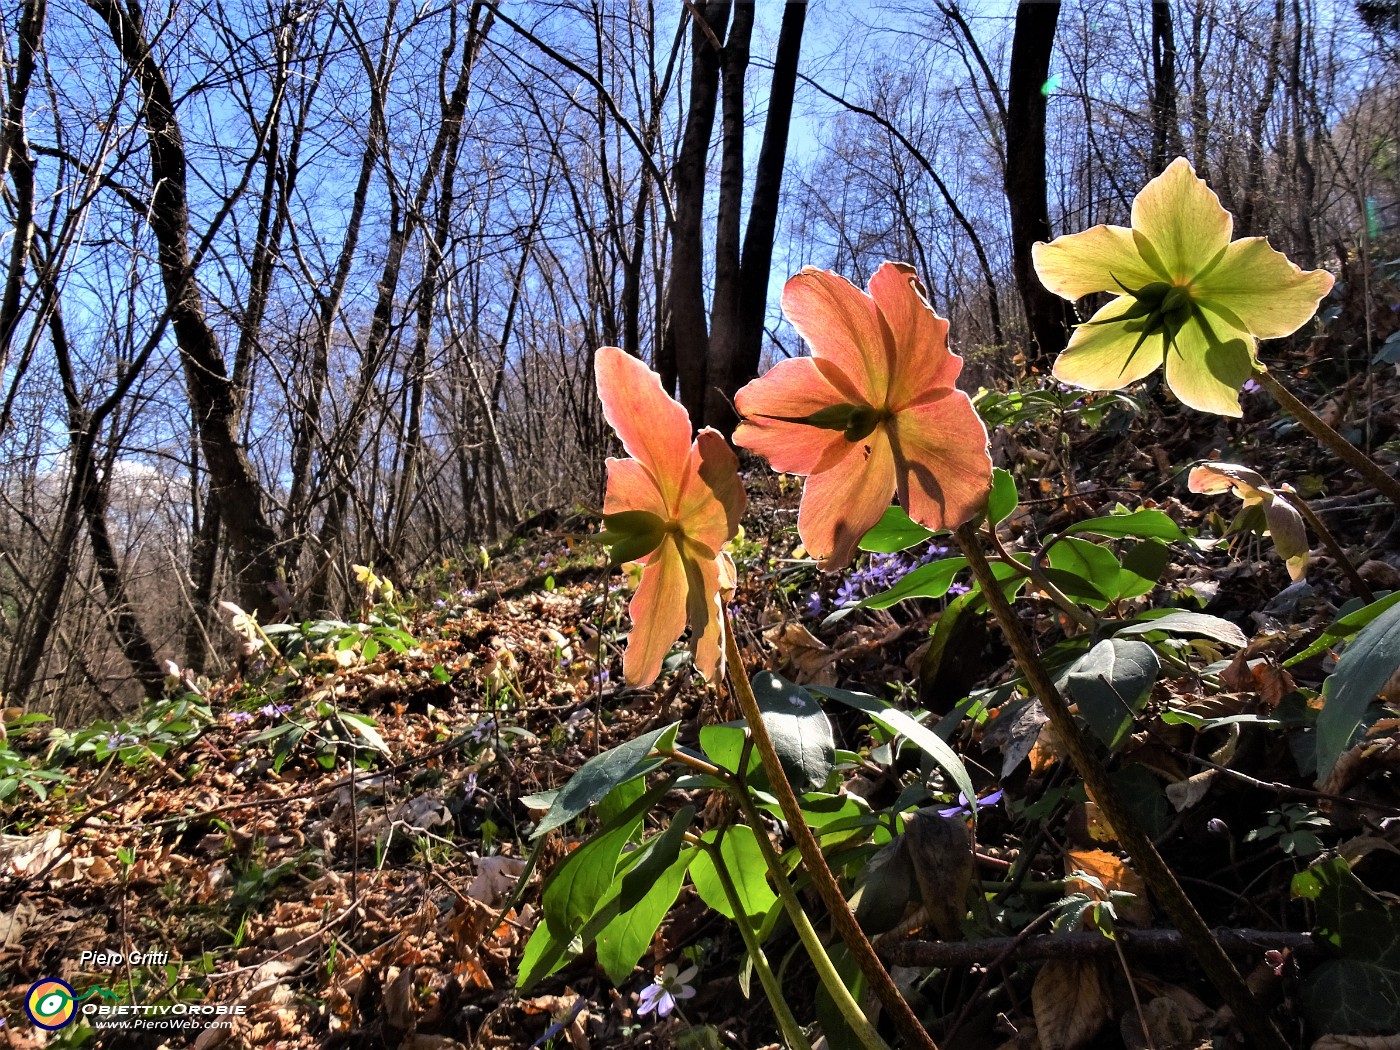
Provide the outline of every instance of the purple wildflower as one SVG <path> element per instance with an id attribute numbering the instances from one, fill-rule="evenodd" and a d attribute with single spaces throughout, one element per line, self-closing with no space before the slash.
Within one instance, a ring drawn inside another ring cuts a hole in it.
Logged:
<path id="1" fill-rule="evenodd" d="M 262 715 L 267 718 L 276 718 L 284 715 L 290 712 L 292 708 L 290 704 L 279 704 L 269 703 L 262 706 L 259 710 Z"/>
<path id="2" fill-rule="evenodd" d="M 231 721 L 236 724 L 245 724 L 251 721 L 254 717 L 252 713 L 247 711 L 232 711 L 229 715 Z"/>
<path id="3" fill-rule="evenodd" d="M 944 817 L 967 816 L 971 815 L 973 808 L 964 793 L 960 791 L 957 805 L 939 810 L 939 815 Z M 999 789 L 990 795 L 975 800 L 975 806 L 979 809 L 994 805 L 1002 799 L 1003 791 Z"/>
<path id="4" fill-rule="evenodd" d="M 666 1018 L 675 1009 L 677 1001 L 692 998 L 695 994 L 695 988 L 688 983 L 695 978 L 697 970 L 694 965 L 679 973 L 675 964 L 667 964 L 664 968 L 662 974 L 655 977 L 653 983 L 642 990 L 639 996 L 638 1015 L 654 1012 L 658 1018 Z"/>

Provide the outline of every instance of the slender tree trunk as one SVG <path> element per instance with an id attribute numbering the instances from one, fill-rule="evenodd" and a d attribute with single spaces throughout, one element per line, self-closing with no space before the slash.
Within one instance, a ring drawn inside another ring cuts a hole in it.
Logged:
<path id="1" fill-rule="evenodd" d="M 213 486 L 220 494 L 225 528 L 233 554 L 233 568 L 242 604 L 269 616 L 277 609 L 267 584 L 283 575 L 275 534 L 264 510 L 264 493 L 239 438 L 238 406 L 217 338 L 206 317 L 204 303 L 190 257 L 185 150 L 169 85 L 146 40 L 136 0 L 123 7 L 114 0 L 88 0 L 89 6 L 104 19 L 112 39 L 140 89 L 145 109 L 153 186 L 149 222 L 158 244 L 158 259 L 169 309 L 169 317 L 183 363 L 188 393 Z"/>
<path id="2" fill-rule="evenodd" d="M 702 418 L 709 346 L 703 281 L 704 267 L 703 220 L 708 157 L 718 96 L 721 49 L 718 43 L 727 26 L 731 4 L 723 0 L 708 0 L 692 7 L 692 63 L 688 113 L 674 173 L 675 219 L 672 230 L 672 264 L 667 307 L 669 313 L 668 348 L 681 402 L 696 422 Z"/>
<path id="3" fill-rule="evenodd" d="M 22 311 L 21 304 L 27 263 L 34 237 L 34 170 L 25 132 L 25 106 L 41 43 L 46 13 L 46 0 L 26 0 L 18 29 L 18 53 L 0 134 L 0 171 L 8 170 L 14 189 L 14 224 L 9 267 L 0 306 L 0 376 L 6 373 L 12 344 Z"/>
<path id="4" fill-rule="evenodd" d="M 1011 218 L 1013 275 L 1025 309 L 1031 344 L 1026 355 L 1028 367 L 1047 371 L 1052 360 L 1066 346 L 1072 315 L 1066 302 L 1048 291 L 1037 278 L 1032 261 L 1032 245 L 1052 237 L 1048 214 L 1046 160 L 1046 98 L 1043 88 L 1047 81 L 1060 3 L 1022 1 L 1017 8 L 1006 97 L 1008 115 L 1005 190 Z"/>
<path id="5" fill-rule="evenodd" d="M 742 385 L 757 374 L 762 351 L 767 296 L 785 160 L 807 3 L 790 1 L 785 7 L 776 53 L 764 134 L 760 150 L 742 253 L 725 324 L 720 323 L 720 285 L 717 273 L 713 332 L 705 423 L 729 434 L 737 421 L 732 408 L 733 396 Z M 728 122 L 729 94 L 725 95 L 725 114 Z"/>
<path id="6" fill-rule="evenodd" d="M 705 363 L 702 412 L 691 417 L 698 425 L 722 425 L 733 413 L 727 408 L 725 390 L 737 351 L 741 279 L 741 225 L 744 183 L 745 79 L 748 66 L 755 5 L 738 2 L 721 58 L 721 158 L 715 239 L 714 288 L 710 315 L 710 338 Z"/>
<path id="7" fill-rule="evenodd" d="M 408 519 L 414 504 L 414 494 L 422 451 L 422 412 L 428 352 L 437 300 L 439 274 L 447 249 L 455 197 L 455 183 L 465 106 L 471 71 L 481 43 L 490 28 L 491 18 L 489 13 L 484 28 L 478 33 L 481 5 L 472 6 L 457 83 L 444 106 L 443 121 L 447 136 L 433 234 L 426 254 L 424 275 L 418 295 L 418 310 L 408 380 L 410 386 L 403 452 L 404 456 L 395 503 L 397 512 L 385 551 L 385 568 L 391 567 L 401 556 Z"/>
<path id="8" fill-rule="evenodd" d="M 1152 39 L 1153 85 L 1152 120 L 1153 142 L 1150 175 L 1154 176 L 1162 172 L 1173 157 L 1181 152 L 1181 144 L 1177 100 L 1176 71 L 1176 48 L 1170 0 L 1152 0 Z"/>
<path id="9" fill-rule="evenodd" d="M 1244 175 L 1244 186 L 1238 208 L 1239 234 L 1252 235 L 1258 233 L 1256 218 L 1259 210 L 1260 184 L 1263 177 L 1262 162 L 1265 124 L 1275 93 L 1275 84 L 1272 76 L 1267 76 L 1257 86 L 1259 95 L 1247 125 L 1246 156 Z M 1278 68 L 1285 15 L 1284 0 L 1275 0 L 1274 13 L 1271 24 L 1270 39 L 1265 68 L 1271 70 Z"/>

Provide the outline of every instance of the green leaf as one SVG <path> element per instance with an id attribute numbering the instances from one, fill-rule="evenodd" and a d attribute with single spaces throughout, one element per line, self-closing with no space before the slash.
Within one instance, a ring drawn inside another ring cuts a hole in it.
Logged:
<path id="1" fill-rule="evenodd" d="M 791 784 L 798 793 L 824 785 L 834 765 L 835 744 L 830 723 L 820 704 L 805 689 L 765 670 L 751 678 L 754 695 L 775 749 Z"/>
<path id="2" fill-rule="evenodd" d="M 1206 614 L 1182 611 L 1169 611 L 1157 616 L 1158 609 L 1145 614 L 1141 621 L 1120 629 L 1117 633 L 1119 637 L 1142 635 L 1158 632 L 1193 637 L 1206 637 L 1238 648 L 1247 645 L 1247 639 L 1239 627 L 1227 620 Z"/>
<path id="3" fill-rule="evenodd" d="M 1292 894 L 1315 901 L 1317 927 L 1313 935 L 1340 956 L 1315 968 L 1304 984 L 1304 1008 L 1315 1031 L 1341 1034 L 1400 1031 L 1400 909 L 1375 896 L 1351 872 L 1345 858 L 1335 857 L 1293 876 Z"/>
<path id="4" fill-rule="evenodd" d="M 1077 704 L 1079 713 L 1102 742 L 1111 749 L 1116 749 L 1130 733 L 1134 717 L 1144 707 L 1160 669 L 1160 662 L 1153 648 L 1145 642 L 1112 638 L 1099 643 L 1073 665 L 1067 675 L 1067 689 Z"/>
<path id="5" fill-rule="evenodd" d="M 710 762 L 732 773 L 740 772 L 738 766 L 744 751 L 747 738 L 747 725 L 741 721 L 701 726 L 699 734 L 700 744 Z M 749 748 L 749 755 L 745 774 L 751 774 L 759 768 L 761 761 L 755 748 Z"/>
<path id="6" fill-rule="evenodd" d="M 966 798 L 975 798 L 977 794 L 964 764 L 951 747 L 931 730 L 906 713 L 871 695 L 836 688 L 812 685 L 811 691 L 821 694 L 862 712 L 888 731 L 902 735 L 926 753 L 945 771 Z"/>
<path id="7" fill-rule="evenodd" d="M 541 894 L 542 910 L 557 930 L 577 934 L 608 897 L 625 846 L 638 829 L 645 814 L 671 787 L 670 782 L 664 781 L 634 800 L 591 839 L 571 853 L 551 871 Z"/>
<path id="8" fill-rule="evenodd" d="M 685 835 L 695 816 L 695 807 L 685 806 L 672 820 L 666 831 L 652 838 L 645 847 L 647 854 L 630 866 L 619 881 L 618 900 L 619 913 L 597 935 L 598 960 L 614 984 L 622 984 L 649 946 L 657 929 L 677 897 L 686 871 L 695 856 L 695 850 L 681 851 Z"/>
<path id="9" fill-rule="evenodd" d="M 866 533 L 859 542 L 859 548 L 864 551 L 879 553 L 891 553 L 904 550 L 927 540 L 933 536 L 933 532 L 912 521 L 904 510 L 895 504 L 886 509 L 879 522 Z"/>
<path id="10" fill-rule="evenodd" d="M 1323 684 L 1324 704 L 1316 719 L 1318 780 L 1324 782 L 1340 756 L 1349 746 L 1368 708 L 1400 664 L 1400 604 L 1387 609 L 1359 631 L 1340 657 L 1335 671 Z"/>
<path id="11" fill-rule="evenodd" d="M 1101 609 L 1116 590 L 1122 567 L 1112 552 L 1103 546 L 1071 537 L 1061 539 L 1050 548 L 1048 558 L 1049 563 L 1061 576 L 1047 572 L 1047 576 L 1070 597 Z"/>
<path id="12" fill-rule="evenodd" d="M 343 722 L 353 731 L 364 739 L 370 746 L 386 755 L 390 753 L 389 747 L 375 727 L 376 723 L 371 717 L 354 712 L 342 711 L 338 713 Z"/>
<path id="13" fill-rule="evenodd" d="M 988 500 L 986 511 L 988 522 L 993 528 L 1009 517 L 1015 510 L 1018 504 L 1018 496 L 1014 479 L 1009 472 L 1001 468 L 994 468 L 992 485 Z"/>
<path id="14" fill-rule="evenodd" d="M 1321 635 L 1302 651 L 1284 662 L 1284 667 L 1291 667 L 1329 649 L 1341 641 L 1352 636 L 1360 629 L 1400 601 L 1400 590 L 1353 611 L 1339 618 L 1326 628 Z"/>
<path id="15" fill-rule="evenodd" d="M 954 557 L 919 566 L 906 574 L 893 586 L 861 601 L 858 607 L 862 608 L 883 609 L 905 600 L 918 597 L 937 598 L 946 594 L 956 574 L 967 565 L 966 558 Z"/>
<path id="16" fill-rule="evenodd" d="M 372 662 L 378 654 L 380 647 L 379 643 L 375 638 L 369 637 L 363 644 L 361 652 L 363 661 L 367 663 Z"/>
<path id="17" fill-rule="evenodd" d="M 707 843 L 714 843 L 722 830 L 723 836 L 719 849 L 724 864 L 735 886 L 740 904 L 747 916 L 753 918 L 764 916 L 778 898 L 767 880 L 767 867 L 752 828 L 745 824 L 735 824 L 723 829 L 711 829 L 702 838 Z M 701 898 L 709 907 L 731 919 L 737 918 L 715 870 L 715 862 L 708 850 L 701 850 L 690 865 L 689 874 Z"/>
<path id="18" fill-rule="evenodd" d="M 565 824 L 607 795 L 617 785 L 647 772 L 658 763 L 648 757 L 664 736 L 673 736 L 679 723 L 675 722 L 631 740 L 599 754 L 585 762 L 555 797 L 551 806 L 531 837 L 535 839 Z"/>
<path id="19" fill-rule="evenodd" d="M 1146 539 L 1134 545 L 1126 551 L 1122 559 L 1122 569 L 1119 574 L 1112 597 L 1119 599 L 1138 597 L 1150 593 L 1157 583 L 1169 560 L 1170 550 L 1164 543 L 1155 539 Z"/>
<path id="20" fill-rule="evenodd" d="M 1140 509 L 1126 514 L 1117 514 L 1089 519 L 1075 524 L 1064 530 L 1066 535 L 1085 533 L 1108 537 L 1131 537 L 1169 541 L 1183 540 L 1187 537 L 1177 524 L 1164 512 L 1150 509 Z"/>
<path id="21" fill-rule="evenodd" d="M 560 969 L 568 960 L 573 938 L 559 934 L 550 924 L 547 918 L 542 918 L 529 939 L 522 955 L 517 980 L 517 988 L 522 990 L 541 980 Z"/>

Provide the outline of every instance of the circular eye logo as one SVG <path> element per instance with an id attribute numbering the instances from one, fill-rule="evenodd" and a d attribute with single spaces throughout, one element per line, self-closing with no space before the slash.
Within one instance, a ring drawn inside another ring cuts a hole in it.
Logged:
<path id="1" fill-rule="evenodd" d="M 72 1022 L 76 1012 L 76 996 L 72 986 L 57 978 L 44 978 L 32 985 L 26 997 L 25 1008 L 31 1022 L 38 1027 L 48 1030 L 58 1030 Z"/>

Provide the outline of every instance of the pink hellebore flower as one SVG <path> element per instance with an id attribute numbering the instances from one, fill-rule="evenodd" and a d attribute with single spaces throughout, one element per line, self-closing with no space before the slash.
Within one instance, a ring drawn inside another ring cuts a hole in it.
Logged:
<path id="1" fill-rule="evenodd" d="M 880 520 L 894 493 L 912 519 L 930 529 L 955 528 L 983 509 L 992 483 L 986 431 L 967 394 L 954 388 L 963 360 L 947 348 L 948 322 L 934 313 L 911 266 L 886 261 L 871 276 L 868 295 L 832 272 L 808 267 L 788 281 L 782 295 L 783 312 L 811 348 L 812 357 L 785 360 L 738 392 L 735 405 L 743 418 L 733 441 L 764 456 L 776 471 L 808 476 L 797 524 L 804 545 L 828 570 L 848 565 L 862 536 Z"/>
<path id="2" fill-rule="evenodd" d="M 614 346 L 598 350 L 595 362 L 597 387 L 606 418 L 632 459 L 607 459 L 608 475 L 604 506 L 605 542 L 611 545 L 614 562 L 641 561 L 646 565 L 629 610 L 634 625 L 624 660 L 625 679 L 629 685 L 642 686 L 654 681 L 673 642 L 690 625 L 695 668 L 711 679 L 720 665 L 722 646 L 721 576 L 732 582 L 732 566 L 720 548 L 735 535 L 747 503 L 734 454 L 718 431 L 706 427 L 691 441 L 691 424 L 686 410 L 664 392 L 658 376 L 640 361 Z"/>

